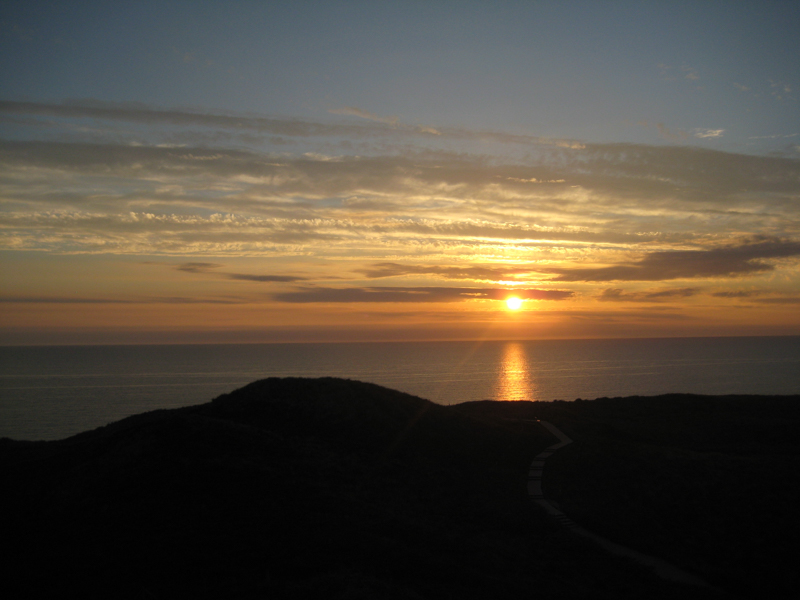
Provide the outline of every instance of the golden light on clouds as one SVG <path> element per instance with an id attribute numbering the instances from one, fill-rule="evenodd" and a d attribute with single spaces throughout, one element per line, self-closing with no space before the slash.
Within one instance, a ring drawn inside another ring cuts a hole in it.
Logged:
<path id="1" fill-rule="evenodd" d="M 4 267 L 0 333 L 9 341 L 52 341 L 79 342 L 87 331 L 106 341 L 125 340 L 129 329 L 179 341 L 187 331 L 206 339 L 267 341 L 429 339 L 534 339 L 544 337 L 656 337 L 666 335 L 768 335 L 800 331 L 800 212 L 794 200 L 800 192 L 798 160 L 777 156 L 753 156 L 696 148 L 594 144 L 554 151 L 542 140 L 498 137 L 488 146 L 479 132 L 444 130 L 436 140 L 376 122 L 354 129 L 342 123 L 255 118 L 244 121 L 225 115 L 126 107 L 0 101 L 0 115 L 62 125 L 65 133 L 100 118 L 120 128 L 136 122 L 151 142 L 121 142 L 114 137 L 86 140 L 0 140 L 0 251 Z M 283 136 L 281 147 L 230 147 L 243 131 Z M 180 131 L 185 143 L 178 148 L 164 132 L 169 128 Z M 566 190 L 560 180 L 580 182 L 580 191 Z M 459 153 L 432 145 L 446 143 L 465 148 Z M 359 149 L 336 146 L 343 136 Z M 520 145 L 527 149 L 524 160 L 514 155 Z M 216 131 L 216 141 L 209 142 L 206 129 Z M 326 155 L 312 151 L 325 141 Z"/>

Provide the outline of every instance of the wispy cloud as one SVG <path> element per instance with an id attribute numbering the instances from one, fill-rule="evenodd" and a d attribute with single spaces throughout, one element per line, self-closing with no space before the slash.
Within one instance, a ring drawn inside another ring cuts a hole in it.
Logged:
<path id="1" fill-rule="evenodd" d="M 394 126 L 399 125 L 399 117 L 395 116 L 382 117 L 378 115 L 356 107 L 342 107 L 344 108 L 330 109 L 327 111 L 332 114 L 343 115 L 350 115 L 377 122 L 385 123 Z"/>
<path id="2" fill-rule="evenodd" d="M 74 123 L 134 123 L 131 129 L 172 130 L 172 136 L 147 143 L 94 131 L 102 143 L 72 134 L 43 134 L 38 141 L 0 140 L 0 248 L 61 254 L 87 253 L 162 256 L 187 279 L 194 276 L 284 303 L 360 302 L 435 303 L 501 299 L 511 286 L 531 299 L 570 300 L 564 307 L 591 300 L 650 303 L 649 311 L 696 304 L 687 300 L 723 279 L 769 288 L 770 276 L 791 277 L 800 251 L 800 161 L 786 157 L 745 155 L 680 145 L 589 144 L 504 133 L 441 128 L 439 137 L 413 126 L 379 120 L 325 122 L 154 109 L 139 105 L 73 104 L 0 103 L 8 116 Z M 243 147 L 236 140 L 249 135 L 282 136 L 292 148 L 273 152 Z M 606 282 L 671 281 L 693 280 L 675 288 L 639 289 Z M 264 271 L 230 267 L 238 257 L 281 258 L 265 264 Z M 408 287 L 364 286 L 366 280 L 403 278 Z M 697 129 L 691 135 L 721 135 L 721 130 Z M 465 140 L 475 145 L 460 153 L 450 150 Z M 505 144 L 515 152 L 493 154 L 490 150 Z M 704 294 L 705 300 L 733 305 L 722 297 Z M 313 150 L 291 143 L 314 138 Z M 204 144 L 189 143 L 194 133 L 206 135 Z M 567 282 L 576 284 L 573 290 L 551 289 Z M 208 302 L 241 302 L 236 298 L 219 297 Z M 336 282 L 335 287 L 312 286 L 322 280 Z"/>
<path id="3" fill-rule="evenodd" d="M 796 304 L 800 304 L 800 296 L 794 296 L 792 297 L 781 297 L 759 298 L 755 299 L 754 302 L 765 304 L 786 304 L 791 305 Z"/>
<path id="4" fill-rule="evenodd" d="M 597 299 L 604 302 L 661 302 L 665 301 L 691 297 L 696 295 L 701 291 L 697 288 L 688 288 L 666 289 L 636 292 L 627 292 L 620 288 L 609 288 L 602 291 Z"/>
<path id="5" fill-rule="evenodd" d="M 725 131 L 724 129 L 714 129 L 716 130 L 708 129 L 704 129 L 694 129 L 694 136 L 700 138 L 715 138 L 722 137 Z"/>
<path id="6" fill-rule="evenodd" d="M 216 269 L 222 267 L 223 265 L 217 263 L 201 262 L 187 262 L 179 265 L 175 268 L 180 271 L 192 273 L 205 273 L 212 269 Z"/>
<path id="7" fill-rule="evenodd" d="M 29 102 L 20 102 L 0 100 L 0 112 L 11 114 L 22 114 L 34 116 L 47 116 L 61 118 L 77 118 L 96 119 L 158 125 L 216 127 L 226 129 L 291 136 L 361 135 L 368 134 L 371 130 L 357 124 L 348 124 L 324 123 L 294 118 L 274 118 L 168 109 L 156 109 L 141 103 L 115 103 L 86 99 L 56 104 Z"/>
<path id="8" fill-rule="evenodd" d="M 689 137 L 686 131 L 679 129 L 675 130 L 669 128 L 662 123 L 656 123 L 656 128 L 660 137 L 668 141 L 677 142 L 685 141 Z"/>
<path id="9" fill-rule="evenodd" d="M 514 278 L 518 275 L 529 271 L 524 269 L 504 267 L 504 268 L 473 266 L 466 267 L 433 265 L 408 265 L 386 262 L 384 263 L 376 263 L 365 269 L 356 271 L 371 279 L 406 276 L 411 275 L 431 275 L 445 279 L 454 280 L 464 279 L 475 280 L 501 280 Z"/>
<path id="10" fill-rule="evenodd" d="M 381 116 L 356 107 L 344 107 L 340 108 L 327 110 L 330 114 L 354 116 L 372 121 L 389 125 L 394 128 L 399 128 L 410 129 L 423 134 L 428 134 L 438 136 L 444 135 L 441 130 L 425 125 L 414 125 L 402 124 L 398 116 Z"/>
<path id="11" fill-rule="evenodd" d="M 770 87 L 770 93 L 775 99 L 780 100 L 788 99 L 792 98 L 792 88 L 790 84 L 786 82 L 775 81 L 770 79 L 769 81 Z"/>
<path id="12" fill-rule="evenodd" d="M 751 136 L 747 139 L 774 139 L 791 138 L 795 137 L 800 136 L 800 133 L 794 133 L 790 134 L 778 134 L 759 136 Z"/>
<path id="13" fill-rule="evenodd" d="M 356 140 L 374 137 L 415 138 L 422 140 L 440 139 L 465 142 L 484 142 L 530 146 L 537 145 L 576 149 L 584 148 L 584 144 L 578 141 L 496 131 L 471 130 L 460 128 L 436 128 L 429 125 L 402 124 L 397 117 L 383 117 L 355 107 L 348 107 L 329 110 L 330 114 L 358 116 L 373 123 L 317 121 L 297 118 L 285 118 L 192 111 L 183 109 L 162 109 L 135 102 L 108 102 L 91 99 L 80 99 L 59 104 L 0 100 L 0 112 L 9 115 L 23 115 L 35 118 L 50 117 L 49 127 L 75 128 L 71 120 L 80 120 L 137 123 L 145 126 L 183 128 L 191 131 L 168 132 L 170 136 L 183 135 L 184 140 L 209 136 L 207 129 L 217 129 L 216 135 L 229 135 L 257 134 L 273 136 L 271 140 L 281 140 L 334 137 L 343 137 Z"/>
<path id="14" fill-rule="evenodd" d="M 473 247 L 491 245 L 500 249 L 510 243 L 540 251 L 553 244 L 568 244 L 562 259 L 569 259 L 569 244 L 634 245 L 699 242 L 706 236 L 733 235 L 743 231 L 781 232 L 786 239 L 800 235 L 800 212 L 794 199 L 800 191 L 800 162 L 789 158 L 748 156 L 687 147 L 652 147 L 624 144 L 587 146 L 582 149 L 552 149 L 529 166 L 440 152 L 402 156 L 339 156 L 275 155 L 227 148 L 134 146 L 121 144 L 0 141 L 0 193 L 5 209 L 0 214 L 1 243 L 6 247 L 63 251 L 192 254 L 280 253 L 356 247 L 382 253 L 390 239 L 395 248 Z"/>
<path id="15" fill-rule="evenodd" d="M 713 292 L 710 296 L 721 298 L 735 299 L 744 300 L 750 303 L 765 304 L 776 304 L 776 305 L 800 303 L 800 297 L 794 292 L 778 292 L 765 289 L 759 290 L 745 290 L 723 291 Z"/>
<path id="16" fill-rule="evenodd" d="M 307 280 L 307 278 L 297 276 L 285 275 L 261 275 L 237 273 L 218 271 L 223 265 L 215 263 L 191 262 L 182 263 L 175 267 L 177 270 L 190 273 L 211 274 L 219 276 L 230 280 L 260 282 L 265 283 L 287 283 Z"/>
<path id="17" fill-rule="evenodd" d="M 272 297 L 279 302 L 296 303 L 346 303 L 361 302 L 400 303 L 445 302 L 476 300 L 504 300 L 511 294 L 524 300 L 564 300 L 573 296 L 573 292 L 564 290 L 524 289 L 464 288 L 452 287 L 362 287 L 340 288 L 314 287 L 276 294 Z"/>
<path id="18" fill-rule="evenodd" d="M 692 67 L 684 64 L 681 68 L 681 72 L 683 73 L 685 79 L 692 81 L 696 81 L 700 79 L 696 69 Z"/>
<path id="19" fill-rule="evenodd" d="M 238 304 L 252 302 L 252 300 L 232 297 L 204 297 L 164 296 L 142 297 L 111 298 L 105 297 L 54 296 L 53 296 L 0 296 L 0 303 L 29 304 Z"/>
<path id="20" fill-rule="evenodd" d="M 711 296 L 715 297 L 726 298 L 748 298 L 760 295 L 764 293 L 763 291 L 753 290 L 737 290 L 735 291 L 720 291 L 711 293 Z"/>

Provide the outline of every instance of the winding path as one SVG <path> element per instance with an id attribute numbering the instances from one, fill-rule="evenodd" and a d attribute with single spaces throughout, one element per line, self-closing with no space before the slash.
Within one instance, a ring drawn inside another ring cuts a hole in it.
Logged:
<path id="1" fill-rule="evenodd" d="M 651 569 L 661 578 L 685 584 L 704 587 L 715 591 L 721 592 L 698 577 L 676 567 L 661 559 L 643 554 L 637 551 L 615 543 L 597 535 L 583 528 L 573 521 L 551 503 L 545 499 L 542 490 L 542 478 L 546 459 L 559 449 L 573 442 L 572 440 L 551 423 L 544 421 L 538 421 L 541 425 L 556 437 L 560 441 L 549 447 L 535 457 L 530 466 L 528 474 L 528 493 L 532 500 L 540 506 L 560 524 L 576 535 L 589 539 L 611 554 L 628 558 Z"/>

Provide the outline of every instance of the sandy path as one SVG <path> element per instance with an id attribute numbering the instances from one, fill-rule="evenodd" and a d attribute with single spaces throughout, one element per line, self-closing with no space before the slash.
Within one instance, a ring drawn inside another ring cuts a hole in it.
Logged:
<path id="1" fill-rule="evenodd" d="M 559 523 L 576 535 L 589 539 L 611 554 L 628 558 L 651 569 L 659 576 L 665 579 L 685 584 L 705 587 L 720 592 L 698 577 L 676 567 L 661 559 L 643 554 L 635 550 L 623 546 L 601 537 L 583 528 L 568 517 L 551 503 L 544 498 L 541 485 L 546 459 L 559 449 L 571 443 L 571 439 L 549 422 L 537 421 L 560 441 L 549 447 L 534 458 L 529 469 L 528 478 L 528 492 L 531 498 Z"/>

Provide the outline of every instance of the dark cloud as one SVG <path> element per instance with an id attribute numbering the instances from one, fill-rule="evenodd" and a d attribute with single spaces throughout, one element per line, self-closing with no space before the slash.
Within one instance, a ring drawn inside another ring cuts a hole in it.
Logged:
<path id="1" fill-rule="evenodd" d="M 715 292 L 710 295 L 714 297 L 729 298 L 748 298 L 764 294 L 762 291 L 756 291 L 753 290 L 749 291 L 725 291 Z"/>
<path id="2" fill-rule="evenodd" d="M 573 141 L 491 131 L 478 131 L 456 128 L 435 129 L 428 127 L 400 123 L 394 118 L 370 118 L 371 123 L 334 123 L 291 118 L 270 118 L 262 116 L 224 114 L 172 109 L 158 109 L 139 102 L 110 102 L 93 99 L 76 99 L 59 104 L 28 102 L 0 101 L 0 112 L 9 114 L 68 119 L 86 119 L 130 122 L 151 125 L 184 127 L 188 126 L 248 131 L 290 137 L 338 136 L 361 137 L 380 135 L 423 137 L 427 139 L 433 136 L 456 140 L 527 145 L 549 145 L 566 148 L 583 148 L 582 144 Z"/>
<path id="3" fill-rule="evenodd" d="M 27 166 L 92 173 L 102 172 L 106 174 L 143 176 L 149 173 L 167 173 L 177 176 L 185 176 L 201 171 L 221 175 L 247 174 L 256 175 L 269 173 L 271 164 L 266 164 L 265 157 L 251 152 L 227 149 L 223 150 L 198 147 L 179 148 L 120 144 L 102 144 L 78 142 L 14 141 L 2 140 L 0 144 L 0 162 L 8 165 Z"/>
<path id="4" fill-rule="evenodd" d="M 672 299 L 684 298 L 693 296 L 701 291 L 696 288 L 684 288 L 628 293 L 619 288 L 610 288 L 605 290 L 596 298 L 601 301 L 624 302 L 657 302 Z"/>
<path id="5" fill-rule="evenodd" d="M 180 271 L 193 273 L 202 272 L 207 272 L 208 270 L 222 267 L 223 265 L 215 263 L 201 262 L 187 262 L 179 265 L 175 268 Z"/>
<path id="6" fill-rule="evenodd" d="M 768 304 L 800 304 L 800 297 L 771 297 L 769 298 L 760 298 L 753 300 L 754 302 Z"/>
<path id="7" fill-rule="evenodd" d="M 581 211 L 600 209 L 633 218 L 621 201 L 657 204 L 674 211 L 676 202 L 702 201 L 704 211 L 720 211 L 731 216 L 739 214 L 728 200 L 735 195 L 737 202 L 753 202 L 753 194 L 762 192 L 751 218 L 762 216 L 764 205 L 796 210 L 793 199 L 800 190 L 800 160 L 738 155 L 688 148 L 656 148 L 627 145 L 590 146 L 584 150 L 565 150 L 563 157 L 545 157 L 539 164 L 528 166 L 494 164 L 481 157 L 438 152 L 407 156 L 354 156 L 330 158 L 317 155 L 279 156 L 237 149 L 196 146 L 178 148 L 114 143 L 96 144 L 82 142 L 0 141 L 0 161 L 8 165 L 37 167 L 136 178 L 145 186 L 147 174 L 167 175 L 182 181 L 190 177 L 253 178 L 244 188 L 258 193 L 264 201 L 276 196 L 308 201 L 336 198 L 352 211 L 377 209 L 392 212 L 416 212 L 455 203 L 476 209 L 475 198 L 489 200 L 477 212 L 503 219 L 504 228 L 485 219 L 457 222 L 457 227 L 520 239 L 524 238 L 608 242 L 641 242 L 654 237 L 651 232 L 643 238 L 628 231 L 598 231 L 597 223 L 589 227 L 549 229 L 510 225 L 501 208 L 514 206 L 541 214 L 576 216 L 568 191 L 574 186 L 592 194 L 592 206 L 582 206 Z M 424 203 L 409 206 L 407 197 L 428 197 Z M 567 184 L 528 183 L 533 180 L 540 182 L 565 180 Z M 408 222 L 405 227 L 426 226 L 418 222 Z"/>
<path id="8" fill-rule="evenodd" d="M 5 297 L 0 297 L 0 303 L 20 303 L 25 304 L 29 303 L 36 304 L 42 303 L 49 304 L 131 304 L 136 302 L 131 300 L 121 299 L 97 298 L 75 297 L 58 297 L 36 296 L 7 296 Z"/>
<path id="9" fill-rule="evenodd" d="M 760 297 L 770 294 L 765 290 L 748 290 L 744 291 L 722 291 L 712 293 L 710 296 L 724 298 L 735 298 L 748 299 L 752 302 L 763 304 L 793 304 L 800 303 L 800 297 L 788 295 L 782 296 L 778 296 Z"/>
<path id="10" fill-rule="evenodd" d="M 235 273 L 226 273 L 224 274 L 228 279 L 235 280 L 261 282 L 291 282 L 304 281 L 308 278 L 293 276 L 267 275 L 255 275 Z"/>
<path id="11" fill-rule="evenodd" d="M 409 276 L 467 282 L 521 281 L 546 272 L 557 282 L 661 281 L 706 277 L 733 277 L 772 271 L 777 259 L 798 255 L 796 242 L 765 240 L 707 250 L 663 250 L 690 242 L 696 249 L 748 231 L 798 238 L 800 160 L 742 155 L 693 148 L 642 146 L 631 144 L 551 144 L 534 150 L 540 138 L 473 132 L 475 139 L 532 145 L 524 160 L 517 147 L 513 160 L 492 148 L 444 145 L 439 150 L 395 144 L 394 138 L 362 154 L 337 143 L 347 137 L 401 134 L 402 127 L 393 128 L 384 123 L 329 125 L 308 121 L 156 109 L 138 104 L 113 104 L 84 100 L 65 104 L 0 102 L 0 110 L 14 118 L 54 123 L 64 129 L 57 138 L 45 132 L 35 137 L 61 141 L 0 141 L 0 191 L 7 209 L 0 214 L 0 225 L 17 250 L 142 253 L 206 257 L 242 254 L 267 256 L 370 257 L 371 261 L 416 261 L 420 264 L 377 262 L 359 271 L 368 279 Z M 89 143 L 74 127 L 78 118 L 93 128 L 108 126 L 100 120 L 133 121 L 136 135 L 148 125 L 161 136 L 204 135 L 208 145 L 133 145 L 111 131 L 103 143 Z M 338 136 L 328 147 L 310 138 L 312 149 L 348 156 L 289 153 L 274 154 L 242 149 L 231 136 L 291 137 Z M 247 274 L 230 272 L 215 263 L 188 263 L 181 271 L 232 280 L 283 284 L 308 280 L 290 273 Z M 606 257 L 635 249 L 641 258 L 601 268 L 586 268 L 587 264 L 610 264 Z M 442 129 L 440 137 L 425 133 L 425 140 L 467 139 L 470 132 Z M 530 262 L 505 265 L 487 262 L 487 255 Z"/>
<path id="12" fill-rule="evenodd" d="M 59 104 L 51 104 L 27 102 L 0 101 L 0 112 L 16 114 L 62 118 L 81 118 L 131 122 L 151 125 L 194 126 L 241 130 L 297 137 L 364 134 L 380 127 L 391 129 L 387 126 L 379 124 L 362 125 L 356 124 L 326 124 L 298 119 L 280 119 L 261 117 L 228 115 L 175 110 L 158 110 L 141 103 L 112 103 L 93 100 L 78 100 Z"/>
<path id="13" fill-rule="evenodd" d="M 595 177 L 595 186 L 626 187 L 625 180 L 635 187 L 651 182 L 653 189 L 670 190 L 675 197 L 690 196 L 696 199 L 716 200 L 715 194 L 748 191 L 797 192 L 800 187 L 800 161 L 791 158 L 745 155 L 685 146 L 649 146 L 625 143 L 612 144 L 591 144 L 580 150 L 572 152 L 560 151 L 561 163 L 567 172 L 575 171 Z"/>
<path id="14" fill-rule="evenodd" d="M 576 269 L 559 268 L 543 271 L 557 276 L 552 281 L 566 282 L 635 281 L 655 281 L 704 277 L 732 277 L 774 270 L 774 265 L 762 261 L 762 259 L 775 259 L 791 257 L 800 255 L 800 242 L 777 240 L 766 240 L 741 245 L 705 250 L 656 252 L 648 255 L 636 262 L 609 267 Z"/>
<path id="15" fill-rule="evenodd" d="M 563 300 L 572 297 L 574 292 L 563 290 L 520 289 L 467 288 L 431 287 L 367 287 L 345 288 L 313 288 L 309 287 L 273 295 L 274 299 L 281 302 L 297 303 L 342 302 L 451 302 L 475 299 L 492 300 L 503 300 L 512 295 L 522 299 L 539 300 Z"/>
<path id="16" fill-rule="evenodd" d="M 0 303 L 43 304 L 238 304 L 249 301 L 241 298 L 229 297 L 220 298 L 216 297 L 209 298 L 203 297 L 152 297 L 120 299 L 104 298 L 66 297 L 26 296 L 9 296 L 0 298 Z"/>
<path id="17" fill-rule="evenodd" d="M 649 299 L 654 300 L 679 297 L 680 298 L 690 297 L 695 295 L 701 291 L 696 288 L 680 288 L 678 289 L 672 289 L 662 290 L 646 293 L 645 297 Z"/>
<path id="18" fill-rule="evenodd" d="M 256 275 L 215 271 L 213 273 L 232 280 L 263 282 L 289 282 L 306 281 L 304 277 L 281 275 Z M 192 273 L 209 273 L 211 269 L 215 269 L 225 266 L 221 264 L 201 262 L 187 262 L 179 265 L 175 268 L 180 271 Z"/>
<path id="19" fill-rule="evenodd" d="M 400 157 L 395 150 L 390 158 L 409 175 L 424 182 L 432 178 L 449 185 L 470 186 L 503 186 L 523 193 L 562 194 L 565 186 L 576 185 L 601 193 L 613 194 L 615 198 L 634 197 L 639 201 L 661 199 L 719 202 L 723 196 L 761 192 L 796 194 L 800 189 L 800 160 L 785 157 L 745 155 L 684 146 L 649 146 L 626 143 L 608 144 L 584 144 L 524 135 L 442 128 L 435 137 L 414 126 L 404 127 L 381 122 L 359 123 L 341 123 L 209 113 L 184 110 L 160 110 L 138 103 L 112 103 L 86 99 L 58 104 L 0 101 L 0 113 L 24 118 L 79 119 L 120 121 L 144 124 L 162 129 L 167 125 L 178 129 L 164 134 L 173 137 L 184 135 L 188 141 L 194 136 L 205 136 L 206 143 L 215 143 L 215 134 L 256 135 L 252 143 L 269 136 L 286 138 L 341 137 L 354 139 L 375 136 L 420 136 L 425 139 L 464 140 L 529 146 L 533 155 L 528 165 L 498 165 L 477 156 L 456 155 L 417 148 L 412 156 Z M 222 162 L 215 169 L 225 166 L 225 160 L 233 150 L 225 150 Z M 75 149 L 79 155 L 88 151 L 78 144 Z M 218 138 L 219 143 L 226 143 L 231 138 Z M 361 165 L 375 167 L 374 162 Z M 425 165 L 437 167 L 435 172 Z"/>

